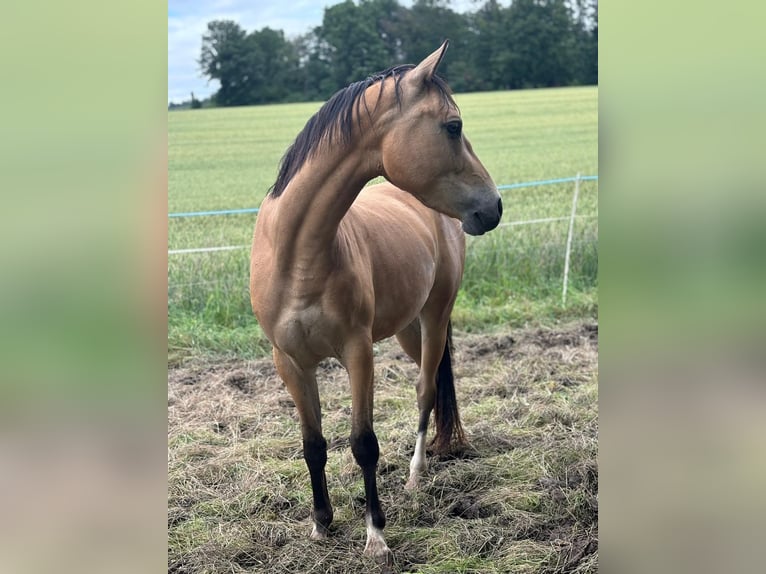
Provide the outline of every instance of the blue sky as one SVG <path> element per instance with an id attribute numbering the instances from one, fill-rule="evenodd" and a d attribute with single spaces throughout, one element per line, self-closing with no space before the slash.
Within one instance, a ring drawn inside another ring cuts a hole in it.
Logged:
<path id="1" fill-rule="evenodd" d="M 266 26 L 283 30 L 289 38 L 306 32 L 311 28 L 321 24 L 324 8 L 338 3 L 343 0 L 168 0 L 168 102 L 178 102 L 189 99 L 192 91 L 199 100 L 218 90 L 218 84 L 201 77 L 197 63 L 201 46 L 201 39 L 209 21 L 217 19 L 228 19 L 236 21 L 247 31 L 259 30 Z M 453 0 L 450 7 L 458 12 L 477 8 L 470 0 Z M 399 0 L 401 5 L 412 5 L 412 0 Z"/>
<path id="2" fill-rule="evenodd" d="M 206 97 L 218 89 L 218 84 L 201 77 L 196 60 L 199 56 L 202 36 L 209 21 L 217 19 L 228 19 L 236 21 L 247 31 L 269 27 L 283 30 L 289 38 L 307 32 L 310 28 L 321 24 L 324 8 L 340 1 L 336 0 L 168 0 L 168 102 L 178 102 L 189 99 L 192 91 L 200 99 Z"/>

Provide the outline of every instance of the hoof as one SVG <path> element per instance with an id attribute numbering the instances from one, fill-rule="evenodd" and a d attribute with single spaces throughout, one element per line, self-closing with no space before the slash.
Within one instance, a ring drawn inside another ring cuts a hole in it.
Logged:
<path id="1" fill-rule="evenodd" d="M 327 539 L 329 535 L 329 531 L 325 528 L 316 524 L 314 524 L 312 531 L 310 535 L 310 539 L 315 540 L 322 540 Z"/>
<path id="2" fill-rule="evenodd" d="M 384 566 L 389 567 L 393 565 L 393 555 L 386 543 L 381 530 L 368 525 L 368 532 L 366 545 L 364 551 L 364 555 L 375 559 L 375 561 Z"/>
<path id="3" fill-rule="evenodd" d="M 415 490 L 418 488 L 419 484 L 418 477 L 416 476 L 411 476 L 407 482 L 406 483 L 404 489 L 410 491 Z"/>
<path id="4" fill-rule="evenodd" d="M 382 545 L 372 544 L 368 541 L 364 551 L 364 555 L 372 558 L 379 564 L 385 567 L 389 568 L 393 566 L 393 554 L 384 542 Z"/>

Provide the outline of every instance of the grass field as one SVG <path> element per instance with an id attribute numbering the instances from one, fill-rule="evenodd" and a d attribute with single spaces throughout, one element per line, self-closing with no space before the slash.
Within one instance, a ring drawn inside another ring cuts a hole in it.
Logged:
<path id="1" fill-rule="evenodd" d="M 568 305 L 563 307 L 560 301 L 567 222 L 504 227 L 478 238 L 469 238 L 466 274 L 453 319 L 457 330 L 482 331 L 531 324 L 552 324 L 564 320 L 597 314 L 597 219 L 578 218 L 574 235 Z M 168 117 L 168 210 L 172 212 L 257 207 L 274 180 L 280 157 L 320 103 L 172 112 Z M 478 155 L 498 185 L 562 177 L 597 174 L 597 87 L 556 89 L 456 95 L 464 119 L 465 131 Z M 232 251 L 168 256 L 169 349 L 173 359 L 201 353 L 259 357 L 269 348 L 251 314 L 247 289 L 249 248 Z M 169 249 L 238 245 L 249 245 L 255 214 L 169 219 Z M 568 216 L 574 184 L 560 184 L 503 191 L 504 209 L 503 222 Z M 577 212 L 590 217 L 597 214 L 597 182 L 582 182 Z"/>
<path id="2" fill-rule="evenodd" d="M 500 574 L 580 574 L 597 572 L 598 545 L 597 384 L 597 325 L 587 321 L 563 327 L 514 330 L 501 335 L 465 334 L 456 335 L 455 375 L 462 419 L 474 452 L 468 457 L 441 461 L 429 456 L 422 486 L 414 492 L 404 490 L 417 427 L 414 382 L 418 370 L 391 341 L 376 346 L 376 397 L 375 428 L 381 448 L 378 484 L 387 519 L 386 536 L 395 558 L 394 572 Z M 309 541 L 311 497 L 308 474 L 302 455 L 299 425 L 294 407 L 269 359 L 208 361 L 197 358 L 170 370 L 168 385 L 169 416 L 168 497 L 168 571 L 178 574 L 265 572 L 272 574 L 362 574 L 382 571 L 362 555 L 365 539 L 363 482 L 349 447 L 350 399 L 346 374 L 336 361 L 325 361 L 318 370 L 324 411 L 323 428 L 329 445 L 327 477 L 335 518 L 328 541 Z"/>
<path id="3" fill-rule="evenodd" d="M 418 371 L 391 340 L 375 345 L 375 429 L 380 442 L 379 490 L 387 516 L 386 537 L 395 557 L 393 572 L 429 574 L 465 573 L 580 574 L 598 572 L 597 355 L 597 182 L 582 182 L 578 210 L 574 236 L 567 306 L 560 303 L 567 222 L 504 226 L 479 238 L 469 238 L 465 277 L 454 312 L 456 390 L 466 434 L 473 448 L 465 458 L 429 459 L 422 487 L 414 493 L 403 489 L 414 446 L 417 414 L 414 384 Z M 328 541 L 309 541 L 311 494 L 295 409 L 267 355 L 270 347 L 251 314 L 248 292 L 249 248 L 220 252 L 168 256 L 168 571 L 178 574 L 240 572 L 353 574 L 382 571 L 361 555 L 365 540 L 363 483 L 348 444 L 350 403 L 347 375 L 335 360 L 322 361 L 318 370 L 324 430 L 329 446 L 327 474 L 335 518 Z M 319 103 L 169 113 L 169 212 L 256 207 L 273 181 L 281 155 Z M 467 136 L 498 185 L 597 173 L 597 88 L 563 89 L 457 95 Z M 250 244 L 255 214 L 169 220 L 169 249 Z M 503 223 L 570 215 L 573 183 L 505 190 Z"/>

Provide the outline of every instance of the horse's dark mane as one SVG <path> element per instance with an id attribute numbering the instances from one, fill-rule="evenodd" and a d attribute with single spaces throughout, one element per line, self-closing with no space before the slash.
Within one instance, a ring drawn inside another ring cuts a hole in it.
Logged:
<path id="1" fill-rule="evenodd" d="M 281 160 L 277 179 L 269 192 L 272 197 L 280 196 L 288 184 L 305 163 L 316 151 L 322 142 L 349 144 L 353 133 L 353 118 L 356 111 L 357 122 L 361 123 L 360 107 L 362 103 L 369 114 L 364 96 L 365 90 L 372 85 L 380 82 L 382 92 L 384 79 L 395 78 L 395 94 L 397 105 L 401 106 L 401 93 L 400 82 L 405 73 L 416 66 L 406 64 L 393 67 L 370 76 L 362 81 L 356 82 L 336 92 L 307 123 L 287 150 Z M 431 78 L 431 84 L 442 95 L 444 105 L 454 104 L 449 87 L 444 79 L 435 74 Z"/>

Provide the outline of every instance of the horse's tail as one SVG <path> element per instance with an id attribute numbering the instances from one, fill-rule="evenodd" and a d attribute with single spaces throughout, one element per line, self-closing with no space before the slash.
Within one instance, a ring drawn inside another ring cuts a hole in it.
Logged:
<path id="1" fill-rule="evenodd" d="M 465 437 L 459 415 L 452 366 L 452 359 L 453 349 L 451 320 L 449 320 L 445 348 L 436 375 L 436 397 L 434 410 L 436 434 L 431 444 L 434 451 L 439 454 L 448 454 L 453 448 L 453 438 L 455 447 L 461 447 L 465 445 Z"/>

